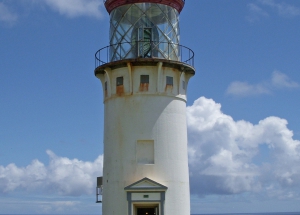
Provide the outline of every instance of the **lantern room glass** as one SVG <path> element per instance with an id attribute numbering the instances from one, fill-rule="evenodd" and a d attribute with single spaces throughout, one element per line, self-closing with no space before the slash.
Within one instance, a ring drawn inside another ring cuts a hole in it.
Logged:
<path id="1" fill-rule="evenodd" d="M 110 61 L 114 61 L 133 58 L 160 58 L 172 60 L 180 60 L 180 54 L 178 46 L 180 37 L 179 28 L 179 14 L 177 10 L 169 6 L 155 3 L 135 3 L 133 4 L 129 4 L 118 7 L 111 12 L 110 19 Z"/>

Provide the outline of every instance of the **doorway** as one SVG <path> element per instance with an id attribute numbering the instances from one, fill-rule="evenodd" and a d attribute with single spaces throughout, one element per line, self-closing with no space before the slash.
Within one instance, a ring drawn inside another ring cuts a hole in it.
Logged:
<path id="1" fill-rule="evenodd" d="M 136 208 L 136 215 L 159 215 L 158 208 L 158 206 L 143 206 L 145 207 L 141 206 L 139 207 L 138 205 Z"/>
<path id="2" fill-rule="evenodd" d="M 155 209 L 153 208 L 137 208 L 137 215 L 155 215 Z"/>

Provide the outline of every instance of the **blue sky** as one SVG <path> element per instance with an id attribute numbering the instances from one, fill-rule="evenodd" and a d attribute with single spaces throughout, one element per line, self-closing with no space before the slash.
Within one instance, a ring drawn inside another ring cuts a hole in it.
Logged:
<path id="1" fill-rule="evenodd" d="M 300 0 L 187 0 L 181 15 L 181 44 L 194 49 L 196 74 L 189 83 L 187 111 L 189 143 L 189 158 L 191 189 L 191 213 L 277 212 L 282 211 L 300 211 L 300 127 L 299 123 L 300 109 L 300 59 Z M 94 204 L 95 178 L 102 174 L 103 109 L 101 84 L 94 76 L 94 52 L 108 44 L 109 18 L 100 0 L 0 0 L 0 155 L 0 213 L 41 213 L 100 214 L 101 204 Z"/>

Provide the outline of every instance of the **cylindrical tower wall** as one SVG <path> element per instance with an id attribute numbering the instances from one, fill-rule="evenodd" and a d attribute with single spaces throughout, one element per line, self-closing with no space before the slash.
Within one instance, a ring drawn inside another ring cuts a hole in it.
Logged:
<path id="1" fill-rule="evenodd" d="M 104 160 L 104 170 L 103 174 L 104 182 L 103 205 L 103 215 L 109 215 L 113 211 L 116 212 L 112 214 L 124 214 L 127 210 L 127 201 L 125 187 L 139 180 L 143 177 L 148 177 L 168 187 L 166 194 L 165 207 L 165 214 L 180 215 L 189 215 L 189 188 L 186 127 L 185 104 L 182 100 L 177 99 L 151 96 L 132 96 L 134 97 L 112 99 L 106 102 L 105 107 Z M 153 144 L 154 150 L 153 157 L 143 159 L 138 153 L 138 144 L 142 142 Z"/>
<path id="2" fill-rule="evenodd" d="M 169 215 L 190 215 L 189 182 L 187 148 L 186 105 L 186 84 L 192 75 L 181 72 L 174 68 L 162 67 L 160 64 L 156 66 L 131 66 L 114 69 L 106 69 L 106 73 L 98 76 L 101 80 L 103 85 L 105 104 L 104 147 L 103 194 L 103 215 L 123 215 L 128 209 L 128 204 L 124 187 L 125 187 L 145 177 L 149 178 L 168 187 L 166 194 L 164 205 L 164 214 Z M 141 83 L 141 77 L 149 75 L 148 83 Z M 123 77 L 122 85 L 118 85 L 118 78 Z M 172 81 L 168 80 L 172 77 Z"/>

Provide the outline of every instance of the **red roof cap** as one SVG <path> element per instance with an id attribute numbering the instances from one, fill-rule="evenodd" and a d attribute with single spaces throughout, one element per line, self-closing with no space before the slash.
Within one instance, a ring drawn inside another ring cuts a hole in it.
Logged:
<path id="1" fill-rule="evenodd" d="M 118 7 L 126 4 L 143 3 L 157 3 L 166 5 L 170 6 L 174 8 L 180 13 L 184 6 L 185 2 L 185 0 L 105 0 L 105 6 L 109 14 L 111 13 L 111 11 Z"/>

